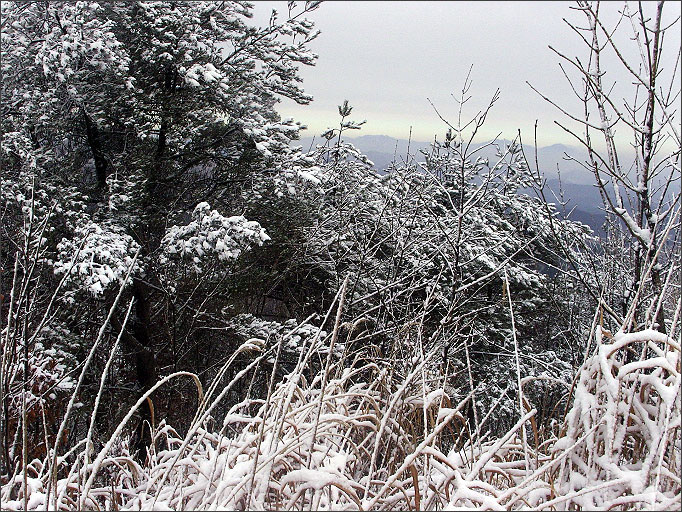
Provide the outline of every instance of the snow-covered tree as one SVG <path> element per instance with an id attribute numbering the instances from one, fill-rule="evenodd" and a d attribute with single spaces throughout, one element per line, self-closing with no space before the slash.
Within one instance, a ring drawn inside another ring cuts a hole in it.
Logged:
<path id="1" fill-rule="evenodd" d="M 299 131 L 298 123 L 280 119 L 273 107 L 282 96 L 304 104 L 313 99 L 302 90 L 298 66 L 314 64 L 316 57 L 308 48 L 317 33 L 306 16 L 319 2 L 291 5 L 284 18 L 274 12 L 267 27 L 249 25 L 252 6 L 246 2 L 150 2 L 110 3 L 56 2 L 2 2 L 2 132 L 3 196 L 10 195 L 34 216 L 46 210 L 39 262 L 48 264 L 70 299 L 74 315 L 79 305 L 91 303 L 96 311 L 109 306 L 120 286 L 128 286 L 136 302 L 134 318 L 124 335 L 138 387 L 149 388 L 155 381 L 159 365 L 177 364 L 176 353 L 157 352 L 157 342 L 183 326 L 161 312 L 186 299 L 186 272 L 168 264 L 174 248 L 177 256 L 212 254 L 211 266 L 223 266 L 222 275 L 243 250 L 269 239 L 262 228 L 242 217 L 235 196 L 253 180 L 253 174 L 266 173 L 272 180 L 285 179 L 293 169 L 310 166 L 288 143 Z M 13 260 L 23 215 L 14 216 L 3 242 L 3 267 Z M 114 310 L 111 322 L 120 328 L 123 312 Z M 139 249 L 130 281 L 123 281 Z M 12 288 L 4 272 L 2 290 Z M 195 313 L 207 305 L 192 302 Z M 207 202 L 217 210 L 203 211 Z M 38 202 L 31 197 L 48 194 Z"/>
<path id="2" fill-rule="evenodd" d="M 565 118 L 559 125 L 587 151 L 588 159 L 579 163 L 594 176 L 608 219 L 606 226 L 608 235 L 606 258 L 591 268 L 582 268 L 584 283 L 596 302 L 602 292 L 607 294 L 602 303 L 607 323 L 614 328 L 639 329 L 645 326 L 668 332 L 673 323 L 676 297 L 679 293 L 679 252 L 681 147 L 680 122 L 680 52 L 663 44 L 666 34 L 678 30 L 677 20 L 666 18 L 668 10 L 661 1 L 647 7 L 624 4 L 613 26 L 606 23 L 598 2 L 580 1 L 576 7 L 584 16 L 584 27 L 577 22 L 570 25 L 579 34 L 586 51 L 586 57 L 570 57 L 561 51 L 553 49 L 567 71 L 564 75 L 582 103 L 577 113 L 540 92 L 543 98 L 557 107 Z M 621 91 L 615 89 L 611 71 L 617 68 L 623 70 L 632 82 Z"/>
<path id="3" fill-rule="evenodd" d="M 498 158 L 492 163 L 471 155 L 449 132 L 443 142 L 435 142 L 421 163 L 397 164 L 379 176 L 365 157 L 342 136 L 349 127 L 349 105 L 339 106 L 342 119 L 338 128 L 328 130 L 312 154 L 319 168 L 314 181 L 303 182 L 296 195 L 277 195 L 273 190 L 247 203 L 248 217 L 269 222 L 268 232 L 274 240 L 267 246 L 246 256 L 246 263 L 264 270 L 248 279 L 250 296 L 262 297 L 261 307 L 270 314 L 306 317 L 333 301 L 333 293 L 349 277 L 345 316 L 354 327 L 347 330 L 349 350 L 373 351 L 372 346 L 407 370 L 420 342 L 426 351 L 438 346 L 440 357 L 432 364 L 454 375 L 460 390 L 471 386 L 466 376 L 467 358 L 478 384 L 488 384 L 486 395 L 491 401 L 501 394 L 514 371 L 510 321 L 503 274 L 506 269 L 516 312 L 516 327 L 524 340 L 524 376 L 549 371 L 569 381 L 576 368 L 576 344 L 589 331 L 589 322 L 565 292 L 575 283 L 564 274 L 569 267 L 553 233 L 558 229 L 572 256 L 579 257 L 578 248 L 590 240 L 589 227 L 563 220 L 555 207 L 524 193 L 535 179 L 517 143 L 498 147 Z M 408 325 L 422 325 L 422 332 L 412 332 Z M 574 317 L 557 314 L 573 307 Z M 514 391 L 508 392 L 512 410 Z"/>

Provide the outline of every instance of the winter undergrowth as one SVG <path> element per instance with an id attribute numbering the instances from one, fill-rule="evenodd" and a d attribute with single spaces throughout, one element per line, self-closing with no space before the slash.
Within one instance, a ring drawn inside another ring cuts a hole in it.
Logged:
<path id="1" fill-rule="evenodd" d="M 195 510 L 202 509 L 366 510 L 405 509 L 435 510 L 474 509 L 507 510 L 671 509 L 680 507 L 680 346 L 675 340 L 655 330 L 612 334 L 597 326 L 591 351 L 569 392 L 572 398 L 563 422 L 552 429 L 537 429 L 534 405 L 521 395 L 524 406 L 515 425 L 501 437 L 491 438 L 484 433 L 484 416 L 479 429 L 468 424 L 462 412 L 473 394 L 462 397 L 448 396 L 443 381 L 425 371 L 428 355 L 416 359 L 405 374 L 398 376 L 391 364 L 344 355 L 336 361 L 330 354 L 322 370 L 311 378 L 306 369 L 319 345 L 338 341 L 339 319 L 329 336 L 315 336 L 301 353 L 296 367 L 280 382 L 270 382 L 268 396 L 235 404 L 219 422 L 211 415 L 230 388 L 262 359 L 274 357 L 276 367 L 285 338 L 269 349 L 258 338 L 245 342 L 237 352 L 254 354 L 253 363 L 229 382 L 220 382 L 223 371 L 205 392 L 196 376 L 182 371 L 162 379 L 156 388 L 173 379 L 194 378 L 201 400 L 194 421 L 184 437 L 162 419 L 153 425 L 153 440 L 143 464 L 134 458 L 125 426 L 135 411 L 130 412 L 98 453 L 85 439 L 56 460 L 32 460 L 25 475 L 18 471 L 2 488 L 3 509 Z"/>

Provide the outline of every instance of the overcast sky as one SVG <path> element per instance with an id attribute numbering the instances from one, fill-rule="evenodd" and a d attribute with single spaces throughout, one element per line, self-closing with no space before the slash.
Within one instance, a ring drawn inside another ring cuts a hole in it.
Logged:
<path id="1" fill-rule="evenodd" d="M 319 59 L 315 67 L 302 69 L 305 90 L 315 98 L 310 105 L 303 107 L 285 99 L 279 107 L 281 116 L 290 116 L 310 127 L 304 136 L 319 135 L 325 128 L 338 122 L 337 106 L 346 98 L 354 108 L 352 118 L 368 122 L 358 134 L 383 134 L 407 139 L 411 125 L 413 140 L 432 140 L 435 133 L 441 138 L 446 129 L 428 102 L 428 97 L 445 117 L 451 120 L 456 119 L 457 105 L 450 94 L 458 96 L 469 68 L 473 63 L 471 95 L 464 112 L 473 115 L 486 105 L 499 86 L 501 95 L 486 124 L 483 136 L 492 137 L 502 131 L 502 138 L 513 138 L 520 128 L 525 142 L 532 142 L 534 120 L 539 120 L 538 142 L 542 145 L 576 143 L 552 122 L 562 115 L 531 90 L 526 81 L 575 112 L 581 112 L 558 65 L 559 58 L 548 48 L 549 44 L 570 56 L 587 55 L 581 42 L 561 18 L 582 22 L 583 14 L 571 9 L 573 2 L 324 2 L 309 15 L 322 34 L 311 44 Z M 254 21 L 265 26 L 273 8 L 286 15 L 286 2 L 255 2 Z M 668 50 L 666 63 L 671 67 L 680 48 L 680 37 L 677 31 L 664 42 Z M 606 76 L 625 88 L 632 80 L 619 65 Z M 615 20 L 622 2 L 603 2 L 601 8 L 607 21 Z M 680 15 L 680 3 L 671 1 L 664 6 L 664 18 L 670 20 Z M 636 57 L 636 49 L 623 33 L 629 55 Z M 651 13 L 655 5 L 651 3 L 644 7 Z"/>

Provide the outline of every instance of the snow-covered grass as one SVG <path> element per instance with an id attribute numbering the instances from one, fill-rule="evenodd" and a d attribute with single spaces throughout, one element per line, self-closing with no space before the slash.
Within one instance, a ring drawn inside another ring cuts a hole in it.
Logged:
<path id="1" fill-rule="evenodd" d="M 247 367 L 230 383 L 217 381 L 204 393 L 195 377 L 201 400 L 195 419 L 186 436 L 181 436 L 163 420 L 154 426 L 154 441 L 142 466 L 131 455 L 125 426 L 131 412 L 99 453 L 87 449 L 85 440 L 60 457 L 54 472 L 48 460 L 31 462 L 24 478 L 20 468 L 2 488 L 2 510 L 41 509 L 174 510 L 201 509 L 366 510 L 425 509 L 429 510 L 480 509 L 588 510 L 593 509 L 680 509 L 680 345 L 673 339 L 653 330 L 611 334 L 597 327 L 592 349 L 570 391 L 572 403 L 563 423 L 551 429 L 539 429 L 534 418 L 536 410 L 523 396 L 524 414 L 506 434 L 493 440 L 468 423 L 462 412 L 471 395 L 457 399 L 447 394 L 442 381 L 425 378 L 424 359 L 416 360 L 410 372 L 398 379 L 390 364 L 344 359 L 329 362 L 312 380 L 306 378 L 308 357 L 302 352 L 297 366 L 282 382 L 271 382 L 267 397 L 234 405 L 219 425 L 210 415 L 231 387 L 251 369 Z M 266 350 L 259 340 L 248 340 L 238 352 L 254 354 L 253 365 L 261 358 L 280 356 L 276 347 Z M 175 378 L 195 378 L 181 371 L 163 380 L 159 386 Z M 307 354 L 322 340 L 314 338 Z"/>

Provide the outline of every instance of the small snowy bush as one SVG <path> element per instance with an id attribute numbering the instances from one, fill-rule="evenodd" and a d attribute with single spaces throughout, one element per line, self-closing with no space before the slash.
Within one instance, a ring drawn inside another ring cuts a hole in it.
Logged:
<path id="1" fill-rule="evenodd" d="M 192 220 L 189 224 L 182 226 L 174 225 L 168 230 L 161 243 L 163 254 L 160 262 L 165 263 L 173 257 L 186 258 L 193 262 L 196 272 L 202 272 L 201 263 L 208 259 L 216 258 L 222 262 L 236 260 L 242 252 L 254 245 L 261 245 L 270 238 L 260 224 L 254 221 L 248 221 L 244 216 L 237 216 L 225 217 L 217 211 L 211 209 L 209 203 L 203 202 L 197 205 L 193 211 Z"/>
<path id="2" fill-rule="evenodd" d="M 123 282 L 132 265 L 139 246 L 130 236 L 111 227 L 88 221 L 85 225 L 78 227 L 75 231 L 78 236 L 73 239 L 64 239 L 57 245 L 58 255 L 54 265 L 54 270 L 57 275 L 68 273 L 67 282 L 80 289 L 85 290 L 95 296 L 100 296 L 107 290 L 119 287 Z M 136 264 L 135 273 L 141 268 Z"/>

